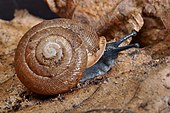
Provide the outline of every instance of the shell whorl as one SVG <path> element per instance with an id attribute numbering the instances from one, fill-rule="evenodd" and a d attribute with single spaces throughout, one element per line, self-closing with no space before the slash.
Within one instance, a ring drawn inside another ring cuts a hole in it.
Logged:
<path id="1" fill-rule="evenodd" d="M 15 66 L 18 77 L 25 86 L 32 91 L 40 94 L 47 95 L 51 95 L 65 92 L 76 85 L 82 77 L 83 72 L 86 68 L 87 62 L 87 50 L 92 53 L 97 51 L 99 46 L 98 44 L 99 42 L 97 35 L 93 29 L 87 25 L 82 24 L 71 20 L 65 19 L 56 19 L 52 20 L 48 20 L 41 23 L 35 26 L 26 33 L 22 38 L 19 43 L 16 51 L 15 60 Z"/>
<path id="2" fill-rule="evenodd" d="M 43 53 L 42 51 L 44 57 L 47 58 L 52 58 L 56 56 L 57 56 L 56 60 L 58 60 L 55 62 L 59 62 L 57 61 L 61 60 L 63 54 L 62 53 L 62 49 L 60 45 L 54 42 L 49 42 L 41 49 L 43 49 Z"/>

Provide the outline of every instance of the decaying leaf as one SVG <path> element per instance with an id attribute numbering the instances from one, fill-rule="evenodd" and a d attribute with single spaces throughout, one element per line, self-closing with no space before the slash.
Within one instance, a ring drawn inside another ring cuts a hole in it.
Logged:
<path id="1" fill-rule="evenodd" d="M 138 41 L 136 42 L 140 42 L 142 46 L 154 45 L 162 41 L 169 35 L 170 31 L 170 1 L 168 0 L 143 0 L 143 11 L 144 25 L 140 31 L 138 36 L 142 38 L 138 38 Z"/>
<path id="2" fill-rule="evenodd" d="M 89 24 L 95 28 L 99 35 L 103 35 L 106 36 L 107 40 L 109 41 L 115 38 L 116 40 L 133 30 L 140 31 L 137 39 L 134 39 L 138 42 L 143 46 L 153 45 L 161 41 L 166 37 L 169 32 L 170 26 L 169 17 L 170 19 L 170 4 L 169 0 L 46 0 L 46 1 L 51 9 L 57 14 L 62 17 L 70 18 L 85 23 Z"/>
<path id="3" fill-rule="evenodd" d="M 143 25 L 143 19 L 141 15 L 141 9 L 138 5 L 138 3 L 134 0 L 123 0 L 125 1 L 119 0 L 46 0 L 46 1 L 51 9 L 61 17 L 70 18 L 74 20 L 80 21 L 87 24 L 91 25 L 97 31 L 99 35 L 103 35 L 106 36 L 107 40 L 109 41 L 115 38 L 116 38 L 116 40 L 121 38 L 124 35 L 132 31 L 133 30 L 139 31 Z"/>

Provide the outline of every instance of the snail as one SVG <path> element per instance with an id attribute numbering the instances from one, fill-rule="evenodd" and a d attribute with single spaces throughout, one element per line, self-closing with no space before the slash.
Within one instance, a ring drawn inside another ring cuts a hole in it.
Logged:
<path id="1" fill-rule="evenodd" d="M 136 35 L 136 31 L 118 41 L 113 43 L 106 43 L 106 40 L 104 36 L 98 37 L 94 29 L 88 25 L 68 19 L 59 18 L 61 19 L 46 20 L 30 29 L 21 39 L 17 47 L 15 55 L 15 68 L 17 75 L 20 80 L 29 90 L 38 94 L 47 95 L 53 95 L 66 92 L 78 84 L 79 81 L 84 82 L 86 80 L 105 73 L 109 70 L 113 64 L 113 59 L 117 58 L 118 52 L 132 47 L 138 47 L 138 44 L 131 44 L 124 47 L 118 47 L 121 43 L 132 36 Z"/>

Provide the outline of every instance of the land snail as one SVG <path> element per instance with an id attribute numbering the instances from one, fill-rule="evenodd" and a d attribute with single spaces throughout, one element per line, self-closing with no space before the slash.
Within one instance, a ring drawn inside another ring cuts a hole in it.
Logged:
<path id="1" fill-rule="evenodd" d="M 110 43 L 106 43 L 106 40 L 104 36 L 98 37 L 94 29 L 88 25 L 84 24 L 68 19 L 59 18 L 61 19 L 46 20 L 30 29 L 21 39 L 17 47 L 15 57 L 15 67 L 17 75 L 20 80 L 27 88 L 33 92 L 44 95 L 53 95 L 66 92 L 78 84 L 78 82 L 83 82 L 96 76 L 104 74 L 109 71 L 114 63 L 114 59 L 117 58 L 120 51 L 134 47 L 139 47 L 139 44 L 130 44 L 126 46 L 122 47 L 118 47 L 120 44 L 129 38 L 136 35 L 135 31 L 116 42 Z"/>

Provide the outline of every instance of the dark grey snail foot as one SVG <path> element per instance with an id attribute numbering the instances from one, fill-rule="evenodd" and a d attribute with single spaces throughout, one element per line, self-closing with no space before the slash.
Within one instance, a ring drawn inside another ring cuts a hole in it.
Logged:
<path id="1" fill-rule="evenodd" d="M 85 70 L 84 75 L 80 81 L 81 82 L 85 82 L 85 81 L 93 78 L 100 75 L 103 75 L 109 71 L 114 64 L 114 60 L 110 60 L 106 62 L 101 60 L 102 61 L 97 62 L 96 64 L 89 68 Z"/>
<path id="2" fill-rule="evenodd" d="M 107 44 L 106 47 L 105 51 L 103 55 L 97 63 L 91 67 L 86 69 L 83 74 L 84 74 L 84 75 L 80 81 L 81 82 L 85 82 L 85 81 L 93 78 L 97 76 L 106 74 L 110 69 L 111 71 L 111 69 L 115 62 L 115 60 L 118 56 L 118 53 L 121 51 L 131 48 L 139 48 L 139 44 L 138 43 L 132 44 L 126 45 L 128 46 L 119 47 L 120 44 L 126 40 L 133 36 L 136 36 L 137 34 L 134 30 L 133 32 L 119 40 L 120 41 L 109 43 Z"/>

